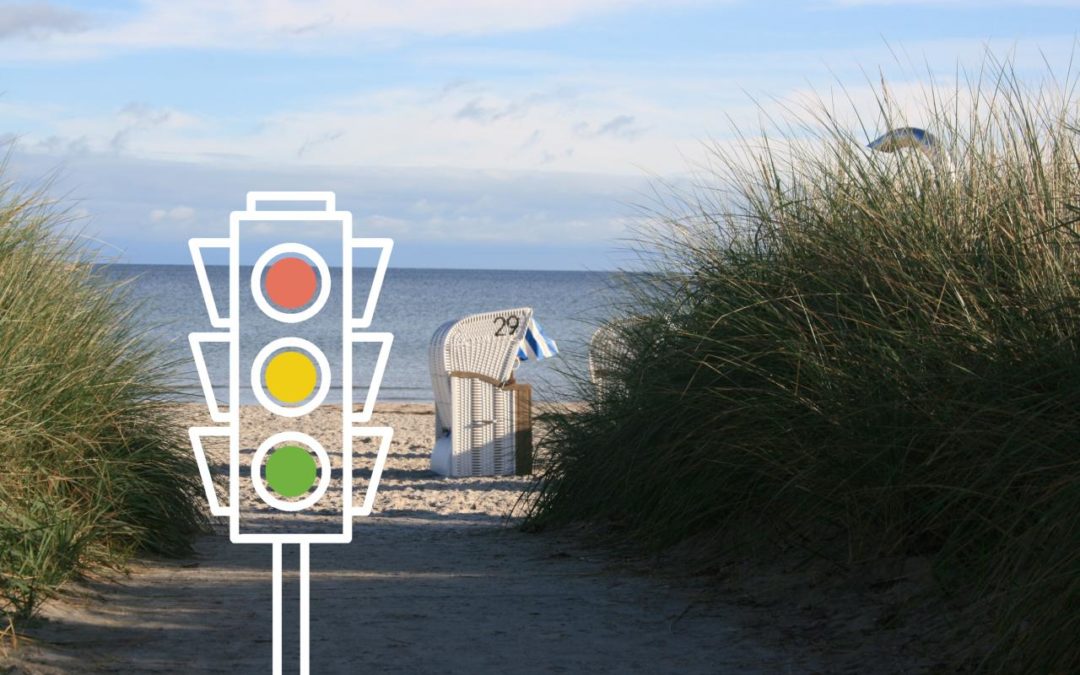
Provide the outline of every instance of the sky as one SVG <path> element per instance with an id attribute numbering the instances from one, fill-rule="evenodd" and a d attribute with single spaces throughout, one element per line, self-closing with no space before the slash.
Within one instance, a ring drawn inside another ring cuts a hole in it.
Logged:
<path id="1" fill-rule="evenodd" d="M 605 270 L 629 264 L 628 243 L 662 205 L 664 190 L 701 181 L 712 148 L 725 147 L 795 101 L 842 94 L 874 116 L 873 87 L 884 77 L 897 96 L 915 96 L 927 78 L 952 87 L 960 68 L 977 69 L 987 52 L 1013 60 L 1022 77 L 1069 70 L 1080 25 L 1080 1 L 818 0 L 812 2 L 579 0 L 225 0 L 82 2 L 0 2 L 0 138 L 7 150 L 6 182 L 48 189 L 104 257 L 130 263 L 188 263 L 187 238 L 226 236 L 229 212 L 241 209 L 248 190 L 334 190 L 339 208 L 353 212 L 359 235 L 395 237 L 394 265 L 409 267 Z"/>

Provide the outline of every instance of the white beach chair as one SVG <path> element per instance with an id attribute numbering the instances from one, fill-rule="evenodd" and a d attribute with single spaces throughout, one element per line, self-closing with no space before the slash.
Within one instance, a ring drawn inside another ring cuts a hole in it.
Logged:
<path id="1" fill-rule="evenodd" d="M 630 356 L 630 350 L 623 333 L 629 327 L 644 320 L 640 317 L 629 317 L 612 320 L 602 325 L 593 333 L 589 343 L 588 358 L 590 380 L 601 395 L 616 385 L 611 376 L 618 364 Z"/>
<path id="2" fill-rule="evenodd" d="M 590 379 L 593 385 L 598 389 L 602 389 L 613 364 L 613 360 L 618 352 L 618 342 L 617 328 L 614 324 L 608 323 L 600 326 L 593 334 L 589 342 L 588 357 L 588 363 Z"/>
<path id="3" fill-rule="evenodd" d="M 511 382 L 514 368 L 531 353 L 537 359 L 557 353 L 554 343 L 540 335 L 531 308 L 517 308 L 474 315 L 443 324 L 435 333 L 429 347 L 430 369 L 435 397 L 436 419 L 436 440 L 431 459 L 431 470 L 446 476 L 522 475 L 531 472 L 531 387 Z"/>

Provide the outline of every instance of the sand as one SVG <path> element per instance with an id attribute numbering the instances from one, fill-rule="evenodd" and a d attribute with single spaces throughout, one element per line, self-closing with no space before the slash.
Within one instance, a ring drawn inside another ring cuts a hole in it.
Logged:
<path id="1" fill-rule="evenodd" d="M 590 545 L 587 539 L 573 532 L 529 534 L 517 530 L 517 517 L 507 518 L 530 479 L 515 477 L 445 479 L 427 470 L 434 423 L 430 404 L 381 405 L 372 423 L 393 426 L 396 432 L 372 517 L 356 520 L 352 544 L 313 545 L 311 555 L 311 667 L 313 673 L 753 673 L 890 672 L 881 660 L 870 670 L 820 648 L 821 630 L 802 636 L 776 629 L 785 624 L 774 603 L 763 606 L 735 589 L 722 590 L 705 579 L 654 576 Z M 42 609 L 43 623 L 28 628 L 17 650 L 0 657 L 0 673 L 267 673 L 271 662 L 271 547 L 230 543 L 223 523 L 215 534 L 199 538 L 196 557 L 185 560 L 138 560 L 123 576 L 74 584 Z M 285 673 L 296 672 L 297 546 L 285 546 Z M 312 413 L 308 428 L 333 429 L 340 423 L 333 410 Z M 183 424 L 207 424 L 202 406 L 178 406 Z M 333 525 L 332 507 L 306 517 L 312 527 Z M 212 448 L 211 462 L 222 475 L 228 457 Z M 253 432 L 261 425 L 256 411 L 244 411 Z M 248 490 L 242 495 L 249 505 L 258 499 Z M 371 463 L 373 445 L 359 459 Z"/>

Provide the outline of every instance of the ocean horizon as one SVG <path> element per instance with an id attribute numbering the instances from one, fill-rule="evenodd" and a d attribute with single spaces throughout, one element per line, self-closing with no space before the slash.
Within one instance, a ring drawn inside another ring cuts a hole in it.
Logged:
<path id="1" fill-rule="evenodd" d="M 428 344 L 436 329 L 446 321 L 481 312 L 531 306 L 546 335 L 558 342 L 559 356 L 540 362 L 522 362 L 514 377 L 532 385 L 537 401 L 576 400 L 576 382 L 587 375 L 586 345 L 597 325 L 609 317 L 619 296 L 615 283 L 618 272 L 479 270 L 392 267 L 388 269 L 369 331 L 394 333 L 395 338 L 378 397 L 379 402 L 421 402 L 433 400 L 428 361 Z M 213 332 L 193 264 L 116 264 L 102 267 L 105 277 L 128 284 L 127 301 L 135 305 L 134 319 L 162 349 L 163 357 L 175 366 L 171 382 L 179 400 L 198 402 L 205 400 L 187 339 L 190 332 Z M 283 324 L 263 319 L 250 293 L 241 293 L 241 313 L 245 320 L 245 337 L 262 343 L 289 334 L 312 340 L 326 353 L 332 375 L 327 403 L 341 403 L 340 373 L 341 369 L 340 308 L 329 305 L 303 324 Z M 218 403 L 227 404 L 227 351 L 223 345 L 207 344 L 204 351 Z M 367 344 L 355 355 L 354 382 L 369 383 L 377 348 Z M 227 300 L 228 265 L 207 265 L 207 274 L 217 303 Z M 357 267 L 354 273 L 353 293 L 358 308 L 367 297 L 374 269 Z M 258 403 L 246 377 L 241 377 L 240 404 Z M 340 283 L 341 267 L 330 267 L 332 283 Z M 361 400 L 368 387 L 355 386 L 354 401 Z M 253 266 L 241 265 L 241 279 L 249 277 Z"/>

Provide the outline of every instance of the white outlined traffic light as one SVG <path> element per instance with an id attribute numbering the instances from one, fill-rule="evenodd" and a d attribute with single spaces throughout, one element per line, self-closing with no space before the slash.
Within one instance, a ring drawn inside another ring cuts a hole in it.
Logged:
<path id="1" fill-rule="evenodd" d="M 368 427 L 394 335 L 369 331 L 393 245 L 391 238 L 355 238 L 351 212 L 337 211 L 333 192 L 248 192 L 245 210 L 231 213 L 229 238 L 196 238 L 188 242 L 213 331 L 190 333 L 189 340 L 212 421 L 218 425 L 188 429 L 212 514 L 228 517 L 232 542 L 273 544 L 274 574 L 274 673 L 281 671 L 281 545 L 300 544 L 301 598 L 301 673 L 308 670 L 308 548 L 311 543 L 348 543 L 352 540 L 353 517 L 370 515 L 393 432 L 389 427 Z M 354 348 L 361 343 L 375 343 L 380 347 L 360 412 L 353 412 Z M 373 249 L 379 253 L 368 296 L 359 317 L 354 315 L 353 280 L 354 250 Z M 227 500 L 219 501 L 202 440 L 215 437 L 228 440 L 230 461 Z M 229 367 L 227 411 L 219 407 L 202 347 L 213 342 L 227 346 Z M 378 438 L 379 446 L 362 501 L 354 505 L 354 439 Z M 203 258 L 206 249 L 224 249 L 229 255 L 228 307 L 218 307 Z M 335 430 L 315 429 L 303 419 L 321 406 L 335 384 L 342 390 L 341 424 Z M 327 526 L 326 517 L 302 519 L 303 512 L 316 508 L 340 513 L 340 524 Z M 247 382 L 264 413 L 239 404 L 243 382 Z M 340 345 L 341 370 L 334 373 L 326 351 Z M 335 281 L 327 261 L 340 252 L 341 278 Z M 314 203 L 322 208 L 284 209 L 284 205 Z M 241 259 L 256 259 L 249 274 L 241 267 Z M 327 314 L 334 315 L 332 334 L 327 334 Z M 266 241 L 279 237 L 287 240 L 266 247 Z M 240 497 L 253 491 L 258 499 Z"/>

